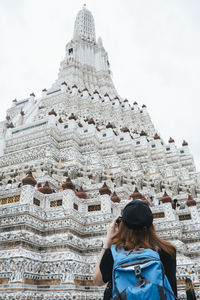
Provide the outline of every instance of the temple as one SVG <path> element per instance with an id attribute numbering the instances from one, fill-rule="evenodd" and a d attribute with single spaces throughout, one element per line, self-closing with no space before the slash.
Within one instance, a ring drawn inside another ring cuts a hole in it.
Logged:
<path id="1" fill-rule="evenodd" d="M 200 176 L 195 167 L 193 159 L 185 140 L 179 148 L 171 136 L 168 141 L 164 141 L 152 122 L 145 105 L 137 103 L 136 99 L 129 101 L 118 94 L 112 80 L 109 60 L 101 39 L 96 40 L 94 20 L 90 11 L 84 6 L 76 18 L 72 40 L 66 44 L 66 55 L 60 66 L 58 76 L 51 87 L 42 89 L 41 98 L 32 93 L 25 99 L 12 101 L 12 105 L 7 111 L 6 119 L 0 123 L 0 299 L 46 299 L 63 299 L 90 300 L 103 299 L 104 287 L 93 287 L 93 272 L 106 232 L 106 227 L 131 199 L 139 199 L 146 202 L 152 209 L 156 229 L 161 237 L 170 241 L 177 247 L 177 277 L 179 298 L 185 299 L 184 279 L 189 276 L 194 283 L 200 298 Z"/>

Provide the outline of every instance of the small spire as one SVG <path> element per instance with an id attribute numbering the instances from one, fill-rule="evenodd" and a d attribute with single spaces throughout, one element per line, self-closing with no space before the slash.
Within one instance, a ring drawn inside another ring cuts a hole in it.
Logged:
<path id="1" fill-rule="evenodd" d="M 168 142 L 170 143 L 174 143 L 175 142 L 173 138 L 171 136 Z"/>
<path id="2" fill-rule="evenodd" d="M 66 180 L 67 181 L 63 184 L 62 185 L 63 190 L 68 189 L 74 190 L 75 188 L 74 184 L 73 183 L 70 178 L 69 176 Z"/>
<path id="3" fill-rule="evenodd" d="M 76 196 L 80 198 L 85 199 L 87 198 L 87 194 L 86 193 L 83 189 L 84 188 L 80 187 L 80 190 L 76 192 Z"/>
<path id="4" fill-rule="evenodd" d="M 88 122 L 88 124 L 92 124 L 95 125 L 95 122 L 92 117 Z"/>
<path id="5" fill-rule="evenodd" d="M 154 136 L 154 140 L 160 139 L 160 136 L 156 133 Z"/>
<path id="6" fill-rule="evenodd" d="M 107 130 L 109 128 L 113 128 L 113 126 L 109 121 L 108 124 L 106 126 Z"/>
<path id="7" fill-rule="evenodd" d="M 190 194 L 189 193 L 188 198 L 186 203 L 188 207 L 193 206 L 197 205 L 196 204 L 196 201 L 194 200 Z"/>
<path id="8" fill-rule="evenodd" d="M 100 196 L 101 195 L 105 195 L 106 194 L 110 195 L 111 193 L 111 192 L 106 183 L 104 182 L 103 186 L 99 189 Z"/>
<path id="9" fill-rule="evenodd" d="M 165 190 L 164 194 L 160 200 L 162 203 L 171 203 L 172 201 L 171 197 L 168 195 L 166 191 Z"/>
<path id="10" fill-rule="evenodd" d="M 147 136 L 146 132 L 143 130 L 142 130 L 140 134 L 140 136 Z"/>
<path id="11" fill-rule="evenodd" d="M 28 175 L 24 178 L 22 180 L 23 185 L 29 185 L 34 186 L 38 183 L 37 182 L 33 176 L 31 171 L 30 171 L 26 174 Z"/>
<path id="12" fill-rule="evenodd" d="M 121 131 L 127 133 L 125 132 L 130 132 L 130 130 L 126 127 L 125 127 L 121 129 Z"/>
<path id="13" fill-rule="evenodd" d="M 188 146 L 188 143 L 184 140 L 182 144 L 182 146 Z"/>
<path id="14" fill-rule="evenodd" d="M 111 201 L 114 202 L 120 203 L 118 202 L 120 202 L 120 198 L 119 197 L 116 193 L 115 191 L 114 191 L 111 197 Z"/>
<path id="15" fill-rule="evenodd" d="M 52 107 L 52 110 L 48 112 L 48 115 L 52 115 L 57 116 L 57 114 Z"/>
<path id="16" fill-rule="evenodd" d="M 77 117 L 73 114 L 75 113 L 71 113 L 71 114 L 68 119 L 71 120 L 77 120 Z"/>
<path id="17" fill-rule="evenodd" d="M 46 181 L 43 187 L 41 187 L 39 191 L 44 194 L 52 194 L 53 192 L 53 191 L 49 185 L 48 181 Z"/>
<path id="18" fill-rule="evenodd" d="M 133 193 L 129 196 L 129 199 L 133 198 L 134 200 L 138 199 L 142 199 L 143 195 L 139 192 L 137 187 L 135 187 L 135 189 Z"/>

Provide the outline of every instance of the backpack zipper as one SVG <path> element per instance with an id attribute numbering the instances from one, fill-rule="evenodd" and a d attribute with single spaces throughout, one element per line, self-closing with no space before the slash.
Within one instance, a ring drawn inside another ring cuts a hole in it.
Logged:
<path id="1" fill-rule="evenodd" d="M 116 265 L 114 269 L 118 268 L 117 267 L 130 260 L 130 258 L 128 259 L 126 259 L 120 262 Z M 152 256 L 148 256 L 146 257 L 152 258 L 156 261 L 160 261 L 160 259 L 158 259 Z M 135 259 L 136 259 L 140 256 L 136 256 Z M 144 260 L 142 261 L 147 261 L 148 259 Z M 135 261 L 137 262 L 141 262 L 141 260 L 139 261 Z M 151 261 L 151 259 L 148 260 Z"/>

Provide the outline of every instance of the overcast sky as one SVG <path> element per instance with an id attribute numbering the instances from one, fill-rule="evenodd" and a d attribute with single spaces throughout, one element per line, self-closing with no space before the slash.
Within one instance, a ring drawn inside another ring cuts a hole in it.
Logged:
<path id="1" fill-rule="evenodd" d="M 75 19 L 78 12 L 85 3 L 94 16 L 96 31 L 96 37 L 101 36 L 110 61 L 114 83 L 121 97 L 129 99 L 130 102 L 137 101 L 139 105 L 146 104 L 148 110 L 155 126 L 166 143 L 170 136 L 175 139 L 176 145 L 180 147 L 184 138 L 189 144 L 190 150 L 193 155 L 198 170 L 200 170 L 200 86 L 199 82 L 200 74 L 200 16 L 200 0 L 89 0 L 85 1 L 73 0 L 0 0 L 0 99 L 1 103 L 0 120 L 5 120 L 6 111 L 11 105 L 14 98 L 20 100 L 29 96 L 32 91 L 40 98 L 42 88 L 49 88 L 57 77 L 60 62 L 65 54 L 65 45 L 72 38 Z"/>

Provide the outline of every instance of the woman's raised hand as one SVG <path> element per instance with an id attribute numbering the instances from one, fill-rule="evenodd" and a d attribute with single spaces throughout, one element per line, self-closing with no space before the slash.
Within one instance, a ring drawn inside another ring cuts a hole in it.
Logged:
<path id="1" fill-rule="evenodd" d="M 118 215 L 107 228 L 107 233 L 104 243 L 109 249 L 112 244 L 112 238 L 114 234 L 116 231 L 116 229 L 118 229 L 117 221 L 119 217 Z"/>

